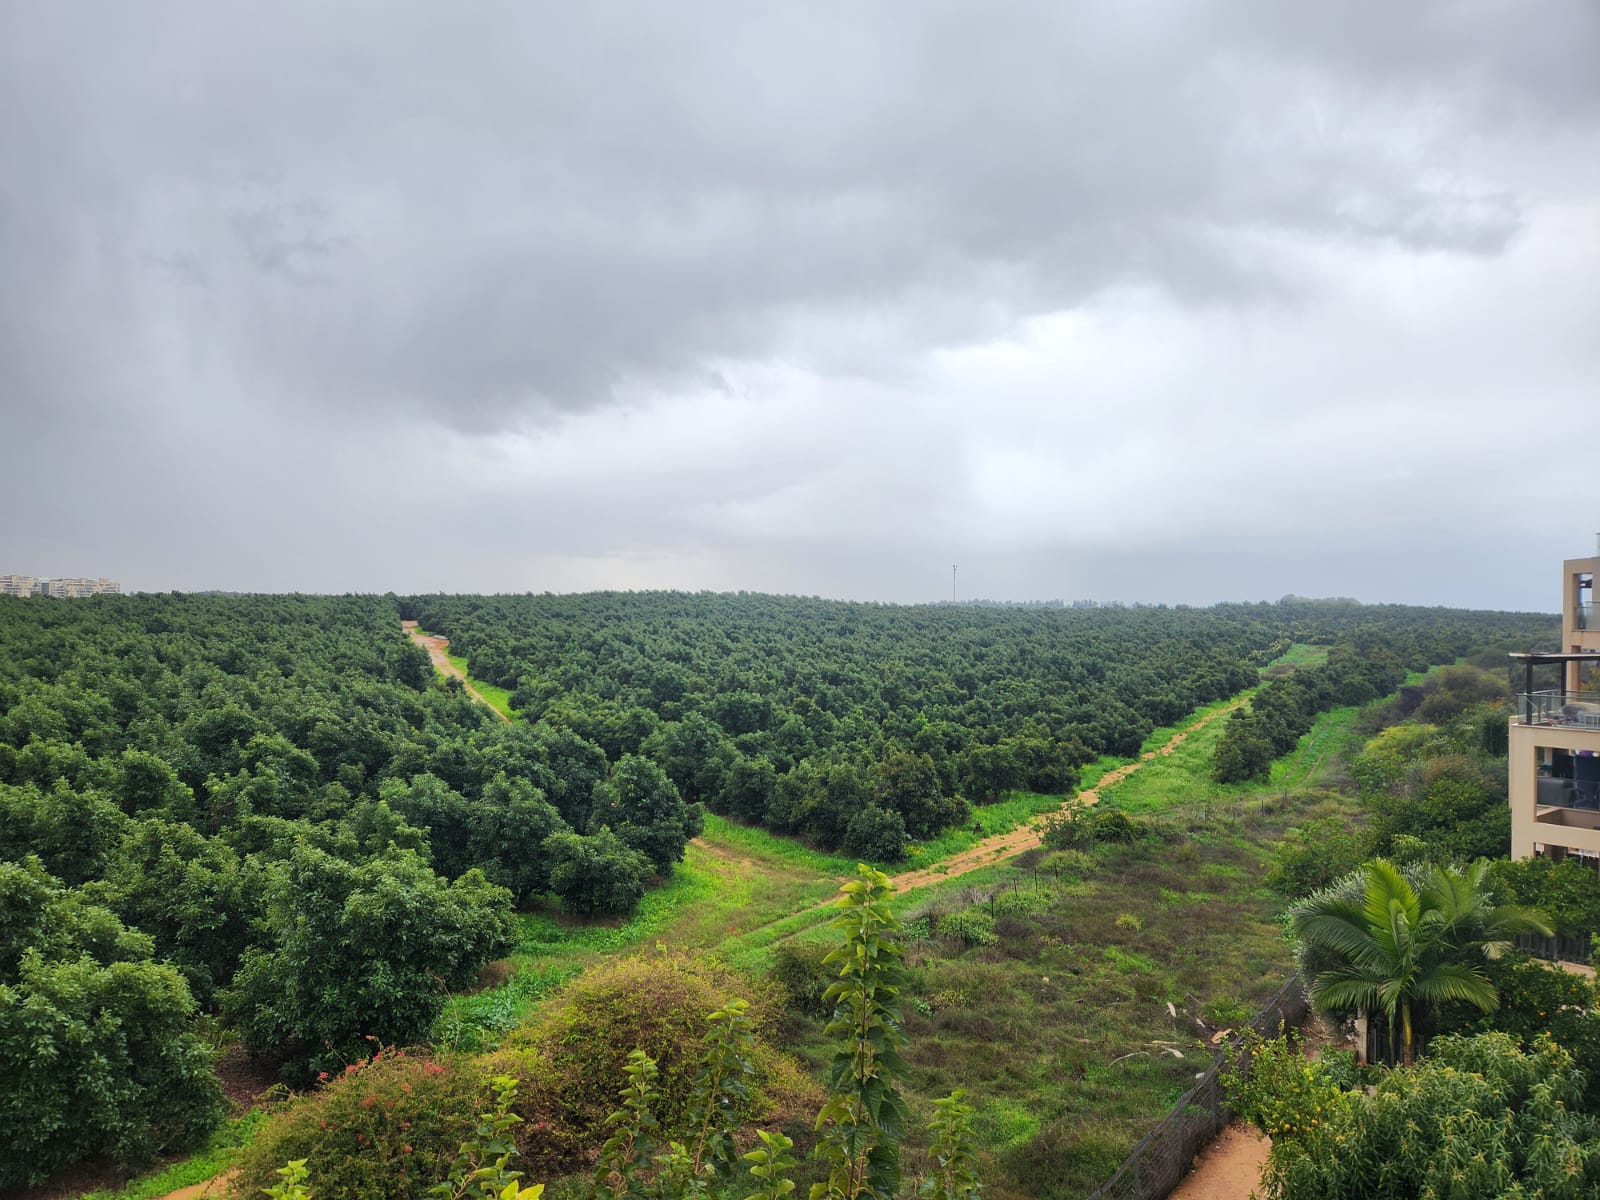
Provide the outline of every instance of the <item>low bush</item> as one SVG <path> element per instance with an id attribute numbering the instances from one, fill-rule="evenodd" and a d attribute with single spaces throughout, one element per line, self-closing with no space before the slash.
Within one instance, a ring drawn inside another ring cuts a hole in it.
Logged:
<path id="1" fill-rule="evenodd" d="M 823 961 L 831 950 L 829 944 L 788 941 L 774 947 L 771 979 L 784 990 L 787 1007 L 796 1014 L 816 1018 L 826 1017 L 832 1012 L 832 1004 L 825 997 L 826 991 L 836 978 L 836 972 Z"/>
<path id="2" fill-rule="evenodd" d="M 936 931 L 939 935 L 958 939 L 968 946 L 994 945 L 997 941 L 994 919 L 986 909 L 968 908 L 941 915 L 937 920 Z"/>
<path id="3" fill-rule="evenodd" d="M 687 1108 L 702 1053 L 708 1015 L 736 997 L 747 997 L 755 1042 L 751 1058 L 755 1070 L 752 1111 L 741 1116 L 771 1121 L 811 1104 L 812 1092 L 772 1044 L 783 1006 L 774 988 L 764 987 L 719 965 L 688 957 L 657 955 L 623 958 L 597 967 L 571 985 L 534 1024 L 513 1033 L 493 1063 L 498 1071 L 516 1066 L 516 1055 L 531 1055 L 522 1065 L 537 1064 L 520 1092 L 516 1109 L 524 1119 L 517 1136 L 529 1172 L 538 1179 L 576 1170 L 605 1138 L 606 1119 L 615 1107 L 618 1080 L 624 1079 L 630 1051 L 641 1049 L 657 1064 L 657 1118 L 665 1127 L 678 1127 Z"/>
<path id="4" fill-rule="evenodd" d="M 426 1196 L 431 1185 L 447 1173 L 462 1142 L 473 1130 L 476 1115 L 488 1094 L 487 1073 L 470 1058 L 437 1058 L 407 1051 L 380 1051 L 329 1076 L 320 1090 L 292 1100 L 273 1117 L 239 1159 L 236 1189 L 239 1196 L 255 1196 L 274 1183 L 282 1163 L 306 1158 L 313 1165 L 313 1194 L 345 1200 L 409 1200 Z"/>
<path id="5" fill-rule="evenodd" d="M 1458 1200 L 1495 1200 L 1516 1195 L 1579 1200 L 1600 1190 L 1600 1119 L 1582 1110 L 1583 1075 L 1568 1052 L 1543 1035 L 1524 1050 L 1506 1033 L 1486 1033 L 1474 1037 L 1442 1036 L 1434 1040 L 1425 1060 L 1386 1073 L 1373 1092 L 1330 1093 L 1331 1081 L 1310 1093 L 1296 1082 L 1313 1066 L 1285 1061 L 1255 1107 L 1257 1118 L 1277 1126 L 1261 1189 L 1269 1200 L 1314 1196 L 1328 1200 L 1386 1200 L 1390 1197 L 1448 1196 Z"/>
<path id="6" fill-rule="evenodd" d="M 1586 1075 L 1586 1107 L 1600 1113 L 1600 991 L 1592 980 L 1521 955 L 1508 955 L 1484 962 L 1482 968 L 1500 997 L 1499 1007 L 1487 1015 L 1460 1003 L 1442 1008 L 1437 1024 L 1439 1033 L 1465 1033 L 1498 1031 L 1509 1033 L 1530 1046 L 1541 1033 L 1548 1033 Z"/>
<path id="7" fill-rule="evenodd" d="M 1136 820 L 1117 810 L 1105 807 L 1079 807 L 1066 809 L 1045 819 L 1042 825 L 1043 845 L 1052 850 L 1083 850 L 1102 843 L 1129 845 L 1149 838 L 1155 832 L 1150 822 Z"/>
<path id="8" fill-rule="evenodd" d="M 1286 1036 L 1268 1041 L 1251 1033 L 1246 1037 L 1239 1070 L 1226 1079 L 1230 1105 L 1241 1118 L 1254 1124 L 1273 1139 L 1291 1138 L 1321 1127 L 1344 1106 L 1353 1102 L 1325 1063 L 1306 1060 L 1295 1041 Z M 1248 1061 L 1248 1074 L 1241 1068 Z"/>
<path id="9" fill-rule="evenodd" d="M 996 916 L 1026 916 L 1048 911 L 1052 900 L 1052 894 L 1047 888 L 1037 887 L 1026 887 L 996 892 L 993 901 L 993 908 Z"/>

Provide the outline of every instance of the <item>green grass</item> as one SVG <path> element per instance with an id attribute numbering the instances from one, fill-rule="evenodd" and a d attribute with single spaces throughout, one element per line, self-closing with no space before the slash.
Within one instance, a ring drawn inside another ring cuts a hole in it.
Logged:
<path id="1" fill-rule="evenodd" d="M 1351 748 L 1360 746 L 1355 724 L 1360 710 L 1349 706 L 1320 714 L 1311 728 L 1288 754 L 1272 763 L 1267 783 L 1220 784 L 1211 775 L 1216 747 L 1228 725 L 1225 719 L 1215 720 L 1186 739 L 1174 752 L 1145 763 L 1127 779 L 1102 791 L 1101 800 L 1129 813 L 1148 814 L 1179 807 L 1203 806 L 1242 801 L 1265 792 L 1274 793 L 1317 785 Z"/>
<path id="2" fill-rule="evenodd" d="M 486 682 L 471 676 L 466 658 L 445 651 L 445 656 L 457 669 L 461 671 L 474 690 L 481 695 L 487 704 L 509 720 L 516 715 L 510 704 L 511 691 Z"/>
<path id="3" fill-rule="evenodd" d="M 815 850 L 791 839 L 776 835 L 758 827 L 744 825 L 713 813 L 707 813 L 701 840 L 709 845 L 750 857 L 766 865 L 782 865 L 797 871 L 807 871 L 820 875 L 839 877 L 854 875 L 857 863 L 854 858 Z"/>
<path id="4" fill-rule="evenodd" d="M 685 912 L 715 902 L 718 884 L 710 873 L 690 862 L 677 866 L 670 879 L 646 894 L 631 917 L 624 920 L 578 922 L 544 911 L 519 914 L 519 945 L 509 959 L 513 974 L 504 984 L 468 995 L 450 997 L 434 1026 L 434 1039 L 458 1049 L 478 1049 L 495 1045 L 503 1034 L 522 1022 L 538 1002 L 603 955 L 629 951 L 659 935 Z"/>
<path id="5" fill-rule="evenodd" d="M 1320 665 L 1326 662 L 1331 652 L 1331 647 L 1324 645 L 1314 645 L 1303 643 L 1295 643 L 1281 655 L 1260 669 L 1263 676 L 1282 667 L 1298 668 L 1308 666 Z"/>
<path id="6" fill-rule="evenodd" d="M 1331 773 L 1339 769 L 1362 748 L 1365 738 L 1357 726 L 1360 711 L 1358 707 L 1348 706 L 1334 709 L 1319 715 L 1311 730 L 1300 738 L 1294 750 L 1272 764 L 1268 787 L 1280 790 L 1320 786 L 1328 782 Z"/>
<path id="7" fill-rule="evenodd" d="M 436 1038 L 462 1050 L 487 1047 L 524 1020 L 542 999 L 601 957 L 659 945 L 665 949 L 723 953 L 724 948 L 746 968 L 765 962 L 765 949 L 791 930 L 826 921 L 830 914 L 817 908 L 835 895 L 841 879 L 855 874 L 856 861 L 823 853 L 710 814 L 700 844 L 691 843 L 669 880 L 648 892 L 628 920 L 574 921 L 548 909 L 519 915 L 520 943 L 509 960 L 513 973 L 505 984 L 470 995 L 450 998 L 434 1029 Z M 750 946 L 759 950 L 754 957 L 736 954 Z"/>
<path id="8" fill-rule="evenodd" d="M 80 1200 L 155 1200 L 177 1189 L 206 1181 L 226 1171 L 231 1165 L 239 1150 L 250 1143 L 266 1115 L 261 1109 L 227 1120 L 211 1137 L 205 1147 L 186 1158 L 134 1179 L 117 1189 L 97 1190 L 83 1195 Z"/>

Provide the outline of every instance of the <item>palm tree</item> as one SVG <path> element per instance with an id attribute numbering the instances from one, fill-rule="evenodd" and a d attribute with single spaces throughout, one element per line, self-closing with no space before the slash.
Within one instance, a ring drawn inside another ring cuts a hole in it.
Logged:
<path id="1" fill-rule="evenodd" d="M 1494 905 L 1484 879 L 1488 865 L 1483 859 L 1462 871 L 1437 864 L 1419 875 L 1417 887 L 1391 862 L 1380 859 L 1369 862 L 1349 879 L 1297 903 L 1289 912 L 1291 928 L 1301 943 L 1302 961 L 1322 960 L 1323 968 L 1311 975 L 1310 991 L 1313 1004 L 1324 1011 L 1358 1010 L 1386 1015 L 1392 1036 L 1398 1021 L 1404 1065 L 1413 1064 L 1413 1009 L 1458 999 L 1489 1013 L 1499 1006 L 1496 991 L 1474 960 L 1500 955 L 1517 933 L 1551 933 L 1543 914 L 1534 909 Z"/>

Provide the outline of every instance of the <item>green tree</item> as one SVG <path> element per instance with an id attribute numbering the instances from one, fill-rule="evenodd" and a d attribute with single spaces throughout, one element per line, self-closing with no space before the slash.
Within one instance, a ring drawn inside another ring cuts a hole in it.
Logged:
<path id="1" fill-rule="evenodd" d="M 1327 955 L 1319 969 L 1308 971 L 1313 1004 L 1329 1012 L 1360 1010 L 1386 1017 L 1393 1032 L 1397 1026 L 1404 1065 L 1414 1062 L 1414 1009 L 1460 1000 L 1486 1012 L 1498 1006 L 1496 991 L 1479 964 L 1484 955 L 1500 953 L 1514 934 L 1550 931 L 1541 913 L 1519 907 L 1494 905 L 1485 881 L 1488 863 L 1479 862 L 1461 872 L 1446 866 L 1429 867 L 1418 888 L 1393 864 L 1379 858 L 1358 871 L 1359 889 L 1335 887 L 1316 894 L 1289 909 L 1290 925 L 1303 950 Z"/>
<path id="2" fill-rule="evenodd" d="M 72 886 L 101 875 L 113 857 L 128 821 L 117 807 L 96 792 L 75 792 L 64 779 L 45 791 L 31 783 L 17 788 L 0 784 L 0 859 L 20 860 L 30 854 L 37 854 L 51 874 Z"/>
<path id="3" fill-rule="evenodd" d="M 354 865 L 303 843 L 271 871 L 264 922 L 271 936 L 270 947 L 248 951 L 224 1000 L 224 1011 L 238 1024 L 251 1051 L 282 1056 L 290 1068 L 334 1065 L 356 1058 L 370 1035 L 385 1044 L 412 1045 L 427 1036 L 448 992 L 475 984 L 483 964 L 506 953 L 516 942 L 509 894 L 472 870 L 448 884 L 412 853 L 397 851 Z"/>
<path id="4" fill-rule="evenodd" d="M 492 882 L 507 887 L 520 902 L 549 889 L 550 861 L 543 847 L 546 838 L 569 829 L 554 806 L 548 803 L 541 791 L 523 778 L 510 778 L 503 771 L 485 784 L 477 805 L 471 839 L 473 861 Z"/>
<path id="5" fill-rule="evenodd" d="M 959 801 L 942 796 L 940 778 L 929 755 L 898 750 L 891 753 L 874 767 L 871 780 L 873 800 L 878 807 L 901 817 L 907 834 L 914 839 L 925 839 L 965 815 L 965 806 Z"/>
<path id="6" fill-rule="evenodd" d="M 842 848 L 848 854 L 876 862 L 895 862 L 905 857 L 907 834 L 905 823 L 899 813 L 888 811 L 875 805 L 867 805 L 851 817 L 845 831 Z"/>
<path id="7" fill-rule="evenodd" d="M 595 786 L 589 813 L 589 832 L 608 825 L 624 844 L 648 857 L 655 874 L 669 874 L 673 864 L 682 859 L 686 842 L 700 831 L 704 812 L 696 806 L 686 805 L 667 773 L 652 760 L 638 755 L 625 755 L 614 765 L 607 779 Z"/>
<path id="8" fill-rule="evenodd" d="M 542 844 L 550 864 L 550 887 L 567 911 L 584 915 L 598 914 L 619 915 L 631 912 L 641 898 L 652 872 L 650 861 L 644 854 L 628 846 L 607 827 L 603 826 L 588 836 L 569 832 L 554 834 Z"/>
<path id="9" fill-rule="evenodd" d="M 208 1050 L 189 1029 L 195 1003 L 181 976 L 169 965 L 152 962 L 150 938 L 125 928 L 108 910 L 88 903 L 47 875 L 36 858 L 20 864 L 0 863 L 0 1080 L 0 1189 L 41 1182 L 68 1164 L 96 1157 L 127 1165 L 142 1165 L 161 1153 L 192 1146 L 221 1119 L 221 1097 Z"/>
<path id="10" fill-rule="evenodd" d="M 890 886 L 886 875 L 861 863 L 858 878 L 843 885 L 836 905 L 842 912 L 830 925 L 844 933 L 844 943 L 824 960 L 840 974 L 826 995 L 837 1007 L 826 1031 L 838 1046 L 827 1072 L 829 1095 L 818 1114 L 816 1156 L 825 1166 L 828 1178 L 811 1186 L 810 1200 L 894 1200 L 901 1179 L 900 1145 L 905 1133 L 906 1107 L 894 1083 L 906 1068 L 899 1051 L 905 1043 L 898 991 L 904 974 L 897 919 L 889 907 Z"/>
<path id="11" fill-rule="evenodd" d="M 1021 787 L 1023 780 L 1023 766 L 1017 761 L 1012 745 L 975 745 L 968 749 L 963 760 L 961 775 L 963 789 L 968 799 L 980 805 L 1000 800 L 1009 791 Z"/>
<path id="12" fill-rule="evenodd" d="M 127 923 L 153 936 L 157 954 L 181 970 L 198 1001 L 208 1004 L 217 988 L 228 984 L 252 939 L 254 922 L 262 910 L 262 880 L 256 867 L 242 862 L 232 848 L 185 825 L 154 819 L 133 822 L 105 878 L 85 888 Z"/>

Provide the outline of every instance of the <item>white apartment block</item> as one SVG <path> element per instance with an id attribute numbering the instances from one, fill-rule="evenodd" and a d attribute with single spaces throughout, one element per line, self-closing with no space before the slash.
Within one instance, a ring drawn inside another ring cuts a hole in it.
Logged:
<path id="1" fill-rule="evenodd" d="M 0 575 L 0 594 L 19 596 L 44 595 L 60 599 L 74 599 L 106 594 L 121 594 L 120 582 L 106 578 L 66 577 L 51 579 L 20 575 Z"/>
<path id="2" fill-rule="evenodd" d="M 102 577 L 93 579 L 85 577 L 66 577 L 48 580 L 47 592 L 50 597 L 61 599 L 75 599 L 104 594 L 120 594 L 120 586 L 118 582 Z"/>

